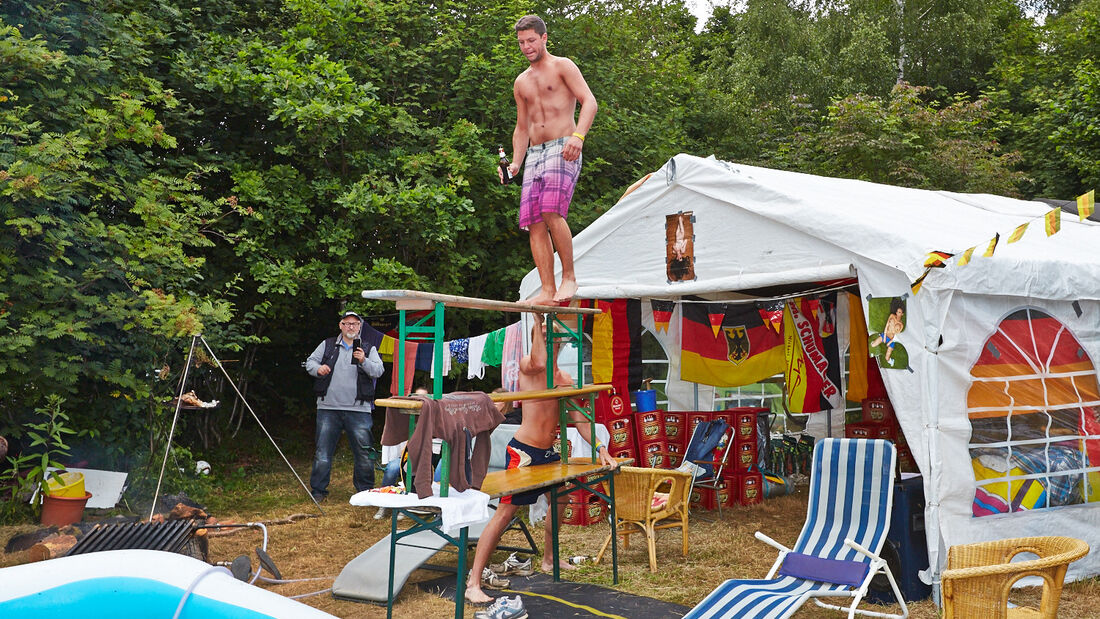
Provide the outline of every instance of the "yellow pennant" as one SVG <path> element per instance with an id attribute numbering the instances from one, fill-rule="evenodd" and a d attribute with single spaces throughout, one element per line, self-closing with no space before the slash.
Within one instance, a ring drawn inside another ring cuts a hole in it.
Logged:
<path id="1" fill-rule="evenodd" d="M 990 241 L 983 255 L 985 257 L 991 257 L 994 253 L 1000 237 L 998 232 Z"/>
<path id="2" fill-rule="evenodd" d="M 1060 231 L 1060 217 L 1061 209 L 1055 207 L 1044 216 L 1046 236 L 1050 236 Z"/>
<path id="3" fill-rule="evenodd" d="M 964 266 L 969 263 L 973 254 L 976 249 L 976 246 L 968 249 L 962 253 L 958 260 L 957 264 L 960 266 Z"/>
<path id="4" fill-rule="evenodd" d="M 1025 232 L 1029 225 L 1029 223 L 1024 223 L 1016 228 L 1009 236 L 1007 239 L 1007 243 L 1014 243 L 1020 240 L 1023 236 Z"/>
<path id="5" fill-rule="evenodd" d="M 1077 197 L 1077 203 L 1079 218 L 1083 221 L 1093 214 L 1095 207 L 1095 190 L 1090 190 L 1089 192 Z"/>
<path id="6" fill-rule="evenodd" d="M 911 284 L 911 293 L 915 295 L 921 288 L 924 280 L 928 275 L 932 267 L 927 267 L 923 273 Z"/>

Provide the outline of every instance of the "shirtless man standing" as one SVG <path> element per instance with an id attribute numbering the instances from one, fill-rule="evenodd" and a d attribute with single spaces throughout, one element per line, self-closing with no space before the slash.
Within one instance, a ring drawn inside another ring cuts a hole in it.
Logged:
<path id="1" fill-rule="evenodd" d="M 554 448 L 559 412 L 557 399 L 522 400 L 522 422 L 507 447 L 508 469 L 559 461 L 560 457 Z M 467 600 L 476 604 L 487 603 L 493 599 L 482 591 L 482 577 L 505 529 L 520 506 L 532 504 L 550 489 L 543 489 L 502 497 L 493 516 L 480 536 L 472 564 L 465 595 Z M 545 326 L 541 317 L 537 317 L 532 332 L 532 350 L 520 360 L 519 390 L 541 390 L 546 388 L 547 358 Z M 596 445 L 600 464 L 615 465 L 615 461 L 591 430 L 591 426 L 579 411 L 571 411 L 571 422 L 591 445 Z M 544 573 L 553 570 L 551 551 L 553 524 L 549 515 L 545 520 L 544 551 L 541 566 Z M 555 385 L 573 387 L 573 378 L 559 369 L 555 369 Z M 559 519 L 563 512 L 567 495 L 561 495 L 558 509 Z M 566 561 L 559 561 L 561 569 L 577 569 Z M 555 354 L 559 345 L 555 343 Z"/>
<path id="2" fill-rule="evenodd" d="M 541 283 L 540 292 L 530 301 L 534 304 L 570 301 L 577 289 L 573 263 L 572 237 L 566 218 L 582 161 L 581 153 L 585 137 L 591 126 L 597 111 L 597 102 L 577 66 L 570 59 L 549 54 L 546 49 L 548 37 L 544 20 L 534 15 L 526 15 L 515 24 L 519 47 L 531 65 L 514 80 L 514 96 L 517 107 L 517 122 L 513 134 L 513 158 L 507 169 L 514 178 L 523 163 L 524 171 L 519 218 L 519 227 L 529 231 L 531 251 Z M 555 284 L 553 254 L 556 247 L 561 262 L 563 274 L 560 287 Z M 578 101 L 580 105 L 579 117 L 575 118 Z M 498 169 L 503 183 L 503 173 Z"/>

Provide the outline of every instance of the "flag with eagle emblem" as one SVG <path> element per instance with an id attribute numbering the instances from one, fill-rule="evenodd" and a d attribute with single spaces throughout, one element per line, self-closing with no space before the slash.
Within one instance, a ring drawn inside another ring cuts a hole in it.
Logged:
<path id="1" fill-rule="evenodd" d="M 750 304 L 726 304 L 716 336 L 712 327 L 715 305 L 688 301 L 682 304 L 682 331 L 681 380 L 722 387 L 740 386 L 757 382 L 783 370 L 783 338 L 763 320 L 757 308 Z"/>

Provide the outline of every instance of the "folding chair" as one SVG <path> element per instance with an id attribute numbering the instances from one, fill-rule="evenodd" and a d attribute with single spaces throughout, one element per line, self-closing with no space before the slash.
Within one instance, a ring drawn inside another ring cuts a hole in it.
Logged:
<path id="1" fill-rule="evenodd" d="M 819 606 L 848 612 L 849 619 L 856 614 L 901 619 L 908 617 L 908 609 L 885 560 L 879 556 L 889 528 L 896 454 L 894 446 L 889 441 L 858 439 L 822 439 L 814 447 L 809 500 L 805 524 L 793 549 L 786 548 L 760 532 L 755 533 L 757 538 L 780 551 L 765 580 L 727 580 L 690 611 L 684 619 L 738 618 L 779 619 L 789 617 L 807 600 L 812 598 Z M 902 609 L 902 615 L 858 609 L 874 576 L 880 573 L 885 574 Z M 822 597 L 852 598 L 851 604 L 846 607 L 821 602 Z"/>
<path id="2" fill-rule="evenodd" d="M 707 488 L 717 491 L 733 443 L 732 436 L 727 436 L 725 445 L 716 460 L 713 452 L 719 448 L 730 427 L 725 420 L 717 419 L 701 422 L 697 425 L 685 450 L 683 464 L 676 469 L 692 473 L 693 477 L 689 493 L 696 487 Z M 721 518 L 721 504 L 718 504 L 718 514 Z"/>

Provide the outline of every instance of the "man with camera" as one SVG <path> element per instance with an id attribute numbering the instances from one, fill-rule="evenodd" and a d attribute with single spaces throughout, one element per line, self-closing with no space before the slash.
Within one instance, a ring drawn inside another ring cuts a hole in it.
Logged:
<path id="1" fill-rule="evenodd" d="M 382 375 L 384 367 L 376 348 L 370 345 L 369 352 L 364 351 L 360 337 L 362 321 L 358 314 L 349 311 L 344 313 L 339 323 L 340 334 L 323 340 L 307 359 L 305 365 L 307 372 L 315 378 L 315 392 L 317 396 L 316 446 L 310 479 L 311 493 L 315 501 L 322 502 L 327 496 L 333 457 L 341 431 L 346 432 L 354 460 L 353 484 L 357 492 L 374 488 L 374 463 L 371 457 L 374 442 L 372 434 L 372 412 L 376 379 Z"/>

